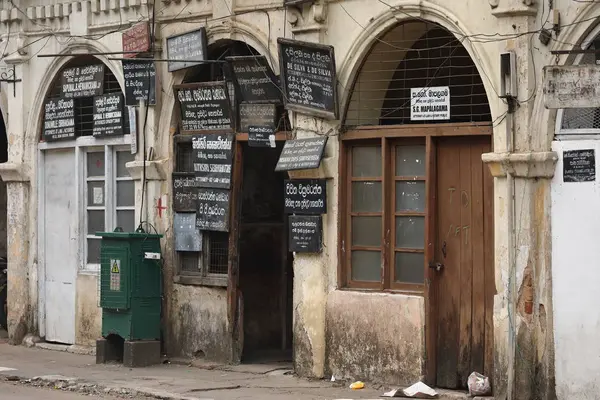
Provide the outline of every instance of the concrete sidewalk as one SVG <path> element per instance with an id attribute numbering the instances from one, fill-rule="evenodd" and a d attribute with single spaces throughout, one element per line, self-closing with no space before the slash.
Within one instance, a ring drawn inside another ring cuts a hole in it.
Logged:
<path id="1" fill-rule="evenodd" d="M 358 391 L 349 390 L 348 385 L 319 380 L 308 380 L 300 379 L 276 367 L 260 366 L 242 366 L 232 367 L 222 366 L 226 369 L 205 369 L 180 365 L 166 364 L 146 368 L 130 369 L 117 364 L 96 365 L 94 356 L 0 344 L 0 377 L 24 380 L 44 376 L 46 381 L 71 390 L 77 390 L 75 383 L 88 389 L 92 384 L 96 393 L 101 392 L 113 394 L 123 393 L 123 397 L 147 396 L 166 399 L 213 399 L 217 400 L 256 399 L 273 400 L 278 399 L 307 399 L 322 400 L 345 399 L 374 399 L 379 397 L 383 391 L 368 388 Z"/>

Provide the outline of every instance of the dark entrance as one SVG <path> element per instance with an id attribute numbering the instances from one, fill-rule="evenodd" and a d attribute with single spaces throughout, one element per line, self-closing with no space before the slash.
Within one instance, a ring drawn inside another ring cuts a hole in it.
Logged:
<path id="1" fill-rule="evenodd" d="M 284 212 L 284 181 L 287 177 L 286 173 L 274 171 L 283 143 L 278 141 L 277 148 L 265 148 L 249 147 L 247 143 L 242 144 L 241 149 L 243 153 L 241 208 L 239 243 L 239 295 L 242 301 L 242 315 L 243 339 L 242 362 L 246 363 L 291 361 L 292 337 L 292 296 L 293 276 L 292 261 L 287 250 L 287 226 Z"/>

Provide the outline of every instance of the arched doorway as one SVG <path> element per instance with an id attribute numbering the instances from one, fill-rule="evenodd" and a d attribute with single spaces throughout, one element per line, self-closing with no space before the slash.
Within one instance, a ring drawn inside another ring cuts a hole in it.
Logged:
<path id="1" fill-rule="evenodd" d="M 342 160 L 341 241 L 343 245 L 339 285 L 346 288 L 387 292 L 423 297 L 425 308 L 426 367 L 424 372 L 430 384 L 448 388 L 464 388 L 469 374 L 474 370 L 491 377 L 493 366 L 493 327 L 492 318 L 494 287 L 493 179 L 481 160 L 481 154 L 491 151 L 492 119 L 482 80 L 468 52 L 454 35 L 440 25 L 422 20 L 412 20 L 401 23 L 380 36 L 364 59 L 351 89 L 344 120 L 344 133 L 340 135 Z"/>
<path id="2" fill-rule="evenodd" d="M 40 294 L 41 333 L 48 342 L 91 345 L 100 334 L 102 312 L 98 306 L 98 273 L 100 265 L 100 239 L 95 232 L 112 231 L 118 226 L 129 233 L 134 231 L 135 198 L 134 183 L 124 165 L 135 158 L 131 153 L 128 114 L 124 110 L 123 91 L 111 69 L 96 57 L 78 56 L 66 63 L 54 78 L 44 103 L 40 118 L 43 122 L 40 134 L 38 210 L 40 274 L 41 285 Z"/>
<path id="3" fill-rule="evenodd" d="M 238 100 L 238 93 L 233 82 L 229 63 L 223 62 L 229 57 L 261 56 L 247 43 L 235 40 L 220 40 L 208 46 L 208 59 L 215 62 L 194 67 L 187 70 L 181 87 L 194 88 L 206 82 L 227 82 L 233 122 L 231 128 L 184 132 L 183 128 L 174 136 L 174 176 L 194 176 L 192 140 L 196 135 L 235 134 L 231 182 L 230 223 L 228 231 L 201 230 L 202 248 L 198 251 L 176 251 L 178 282 L 213 288 L 219 295 L 226 291 L 228 303 L 227 315 L 231 329 L 233 362 L 254 362 L 258 359 L 272 361 L 291 361 L 292 337 L 292 299 L 293 273 L 291 259 L 286 249 L 286 228 L 283 210 L 283 187 L 287 174 L 274 171 L 283 144 L 284 134 L 289 125 L 282 106 L 274 106 L 275 145 L 271 147 L 249 147 L 246 125 L 241 115 L 245 115 L 248 105 Z M 214 347 L 223 346 L 206 341 L 196 353 L 211 356 L 215 352 Z M 195 215 L 194 210 L 174 210 L 175 213 Z M 210 332 L 214 327 L 204 326 L 200 330 Z M 262 104 L 252 104 L 250 109 L 259 109 Z M 213 302 L 207 292 L 206 300 Z M 188 329 L 183 325 L 175 330 Z"/>

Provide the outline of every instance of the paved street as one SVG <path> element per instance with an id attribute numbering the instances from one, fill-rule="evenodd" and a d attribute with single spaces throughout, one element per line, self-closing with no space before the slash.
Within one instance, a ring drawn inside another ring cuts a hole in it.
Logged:
<path id="1" fill-rule="evenodd" d="M 0 400 L 30 400 L 34 399 L 55 400 L 81 400 L 85 399 L 88 400 L 94 397 L 81 394 L 77 394 L 56 390 L 37 388 L 21 385 L 23 384 L 14 384 L 0 381 Z M 103 397 L 104 399 L 111 400 L 116 399 L 112 397 Z"/>

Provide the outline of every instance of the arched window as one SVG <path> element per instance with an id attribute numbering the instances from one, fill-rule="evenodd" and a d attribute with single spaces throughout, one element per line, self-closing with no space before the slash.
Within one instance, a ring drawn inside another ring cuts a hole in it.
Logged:
<path id="1" fill-rule="evenodd" d="M 600 133 L 600 108 L 574 108 L 561 110 L 558 114 L 558 122 L 556 132 L 557 135 L 587 135 Z M 592 65 L 600 63 L 600 53 L 589 52 L 578 56 L 575 61 L 575 64 L 584 65 Z M 592 51 L 600 49 L 600 34 L 597 34 L 595 38 L 591 40 L 587 46 L 584 44 L 585 49 Z"/>
<path id="2" fill-rule="evenodd" d="M 346 127 L 372 125 L 388 125 L 460 122 L 480 122 L 491 121 L 490 111 L 483 83 L 476 67 L 467 51 L 461 43 L 452 33 L 435 23 L 420 21 L 410 21 L 402 24 L 392 29 L 378 39 L 365 59 L 354 84 L 344 123 Z M 411 119 L 411 88 L 448 87 L 450 92 L 449 111 L 449 118 L 427 120 L 421 119 Z"/>
<path id="3" fill-rule="evenodd" d="M 435 167 L 426 161 L 442 157 L 435 149 L 434 135 L 481 135 L 483 139 L 463 140 L 464 149 L 444 150 L 443 156 L 461 151 L 461 162 L 451 159 L 446 167 L 455 171 L 454 175 L 467 176 L 470 169 L 480 171 L 471 183 L 470 175 L 463 184 L 480 188 L 492 181 L 482 172 L 485 168 L 481 162 L 481 153 L 489 151 L 492 119 L 483 82 L 467 50 L 453 34 L 438 24 L 419 20 L 401 23 L 377 38 L 364 60 L 352 86 L 344 121 L 345 130 L 340 135 L 342 143 L 342 244 L 345 254 L 340 285 L 359 288 L 404 290 L 415 293 L 424 290 L 426 245 L 427 220 L 435 207 L 426 194 L 435 184 Z M 475 213 L 484 213 L 481 206 Z"/>
<path id="4" fill-rule="evenodd" d="M 41 169 L 45 175 L 40 192 L 40 202 L 50 210 L 45 215 L 48 225 L 67 224 L 73 232 L 73 225 L 78 226 L 79 237 L 77 241 L 66 238 L 55 238 L 51 229 L 44 233 L 45 248 L 64 248 L 65 252 L 77 251 L 72 254 L 82 254 L 82 265 L 84 269 L 97 270 L 100 263 L 100 237 L 96 236 L 96 232 L 111 231 L 118 227 L 127 232 L 135 231 L 135 194 L 134 183 L 125 166 L 127 162 L 134 160 L 135 156 L 131 153 L 129 119 L 122 88 L 110 68 L 96 57 L 83 55 L 74 58 L 62 67 L 53 80 L 44 105 L 39 148 L 43 151 Z M 66 249 L 72 245 L 78 246 L 78 250 Z M 61 204 L 69 205 L 68 209 L 61 208 Z M 61 178 L 57 176 L 60 169 Z"/>

